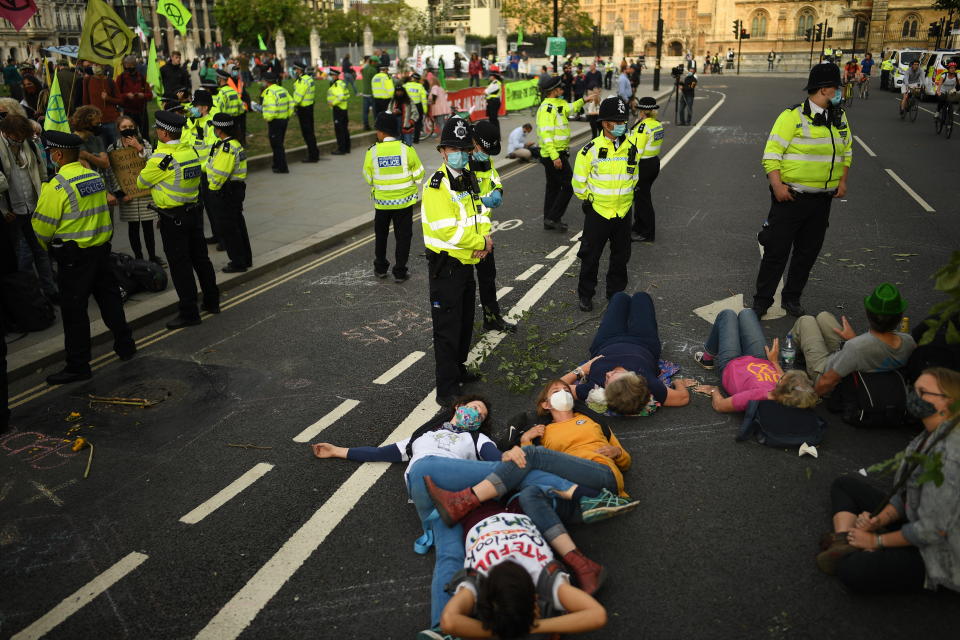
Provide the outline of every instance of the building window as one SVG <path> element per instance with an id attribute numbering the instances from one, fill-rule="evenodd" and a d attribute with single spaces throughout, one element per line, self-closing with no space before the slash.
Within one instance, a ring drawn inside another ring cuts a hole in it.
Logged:
<path id="1" fill-rule="evenodd" d="M 901 37 L 906 38 L 916 38 L 919 24 L 919 17 L 911 15 L 906 18 L 903 24 Z"/>
<path id="2" fill-rule="evenodd" d="M 869 19 L 865 17 L 861 16 L 857 16 L 856 29 L 856 38 L 866 38 L 869 23 Z"/>
<path id="3" fill-rule="evenodd" d="M 753 38 L 765 38 L 767 33 L 767 28 L 768 18 L 766 13 L 762 11 L 755 13 L 751 21 L 751 29 L 750 33 Z"/>
<path id="4" fill-rule="evenodd" d="M 804 36 L 807 30 L 814 27 L 815 16 L 811 9 L 804 9 L 798 14 L 796 36 Z"/>

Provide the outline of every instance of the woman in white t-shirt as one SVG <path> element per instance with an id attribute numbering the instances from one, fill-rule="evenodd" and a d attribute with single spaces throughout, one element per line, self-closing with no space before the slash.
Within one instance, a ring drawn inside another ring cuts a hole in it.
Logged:
<path id="1" fill-rule="evenodd" d="M 606 622 L 606 610 L 592 596 L 570 584 L 569 576 L 555 559 L 552 550 L 530 518 L 517 509 L 505 508 L 496 503 L 488 503 L 470 514 L 463 523 L 465 554 L 464 568 L 452 598 L 444 608 L 440 624 L 442 632 L 455 637 L 495 637 L 505 640 L 524 638 L 531 634 L 563 634 L 583 632 L 602 628 Z"/>

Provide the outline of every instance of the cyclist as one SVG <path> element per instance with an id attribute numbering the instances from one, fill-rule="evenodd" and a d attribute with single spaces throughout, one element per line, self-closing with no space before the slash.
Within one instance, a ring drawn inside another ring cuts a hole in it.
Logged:
<path id="1" fill-rule="evenodd" d="M 924 80 L 924 74 L 920 67 L 919 60 L 914 60 L 907 71 L 904 75 L 902 87 L 902 98 L 900 104 L 900 112 L 902 113 L 906 108 L 908 95 L 911 90 L 915 88 L 921 88 Z"/>
<path id="2" fill-rule="evenodd" d="M 875 64 L 871 53 L 866 53 L 861 63 L 861 83 L 869 83 L 871 75 L 872 68 Z"/>
<path id="3" fill-rule="evenodd" d="M 960 79 L 958 79 L 957 66 L 956 62 L 952 61 L 948 63 L 946 72 L 940 75 L 936 82 L 936 94 L 938 101 L 938 112 L 945 110 L 951 97 L 951 92 L 960 90 Z M 952 101 L 956 101 L 955 95 Z"/>
<path id="4" fill-rule="evenodd" d="M 854 85 L 858 78 L 861 68 L 856 59 L 854 58 L 847 62 L 844 68 L 844 97 L 852 97 L 853 89 Z"/>

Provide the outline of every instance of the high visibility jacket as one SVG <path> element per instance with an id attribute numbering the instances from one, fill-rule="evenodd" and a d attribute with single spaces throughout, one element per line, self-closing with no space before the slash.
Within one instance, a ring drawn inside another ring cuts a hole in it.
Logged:
<path id="1" fill-rule="evenodd" d="M 554 160 L 558 158 L 560 152 L 568 149 L 570 137 L 569 116 L 578 112 L 584 106 L 583 98 L 569 104 L 560 98 L 548 98 L 543 101 L 538 109 L 536 120 L 537 130 L 542 156 Z"/>
<path id="2" fill-rule="evenodd" d="M 421 113 L 426 113 L 427 102 L 426 91 L 421 83 L 411 81 L 406 83 L 402 86 L 406 89 L 408 95 L 412 101 L 420 106 Z"/>
<path id="3" fill-rule="evenodd" d="M 147 161 L 146 165 L 137 178 L 138 189 L 149 189 L 154 203 L 158 208 L 172 208 L 198 202 L 202 170 L 199 156 L 192 146 L 178 141 L 175 143 L 160 143 Z"/>
<path id="4" fill-rule="evenodd" d="M 471 160 L 469 166 L 471 172 L 476 176 L 480 189 L 480 196 L 485 197 L 494 191 L 499 190 L 502 195 L 503 189 L 501 180 L 492 157 L 487 161 L 482 162 Z M 481 203 L 483 214 L 486 219 L 481 222 L 480 226 L 481 234 L 484 235 L 491 233 L 492 227 L 492 210 Z"/>
<path id="5" fill-rule="evenodd" d="M 217 140 L 212 123 L 212 112 L 195 119 L 188 119 L 187 125 L 183 128 L 181 136 L 181 143 L 188 144 L 194 147 L 202 163 L 206 162 L 210 148 Z"/>
<path id="6" fill-rule="evenodd" d="M 375 99 L 392 99 L 394 91 L 394 84 L 390 75 L 384 72 L 379 72 L 371 79 L 372 94 Z"/>
<path id="7" fill-rule="evenodd" d="M 207 176 L 209 189 L 218 192 L 227 181 L 244 181 L 247 176 L 247 157 L 243 146 L 236 140 L 232 138 L 225 138 L 214 143 L 211 148 L 209 156 L 204 167 L 204 171 Z"/>
<path id="8" fill-rule="evenodd" d="M 80 248 L 97 246 L 110 241 L 113 229 L 110 211 L 107 201 L 107 191 L 103 178 L 96 172 L 86 168 L 77 161 L 64 165 L 49 181 L 43 184 L 31 222 L 35 234 L 41 246 L 46 248 L 55 237 L 67 241 L 75 241 Z"/>
<path id="9" fill-rule="evenodd" d="M 499 99 L 501 97 L 502 89 L 502 83 L 495 79 L 489 83 L 488 87 L 495 86 L 495 89 L 485 94 L 487 100 L 495 99 Z"/>
<path id="10" fill-rule="evenodd" d="M 632 206 L 634 189 L 638 180 L 637 165 L 639 158 L 639 150 L 629 137 L 624 138 L 616 149 L 613 141 L 602 134 L 585 145 L 577 155 L 572 180 L 573 191 L 577 198 L 591 202 L 595 211 L 601 216 L 608 219 L 625 217 Z"/>
<path id="11" fill-rule="evenodd" d="M 630 135 L 631 141 L 636 145 L 640 152 L 640 159 L 653 158 L 659 156 L 661 146 L 665 135 L 663 125 L 658 121 L 652 117 L 648 117 L 638 123 L 634 128 Z"/>
<path id="12" fill-rule="evenodd" d="M 371 145 L 366 152 L 363 168 L 363 177 L 372 188 L 371 192 L 375 208 L 388 210 L 405 208 L 419 201 L 419 187 L 425 172 L 416 150 L 396 139 L 391 138 Z"/>
<path id="13" fill-rule="evenodd" d="M 882 71 L 890 71 L 894 69 L 894 64 L 891 59 L 887 59 L 882 61 L 880 67 Z"/>
<path id="14" fill-rule="evenodd" d="M 436 253 L 445 252 L 464 264 L 476 264 L 480 260 L 473 257 L 473 252 L 484 249 L 486 245 L 484 236 L 481 232 L 482 208 L 478 195 L 451 185 L 451 172 L 443 163 L 424 188 L 421 210 L 424 242 L 427 249 Z M 453 179 L 455 185 L 469 180 L 467 173 L 462 172 L 460 177 Z"/>
<path id="15" fill-rule="evenodd" d="M 839 125 L 814 125 L 807 100 L 801 104 L 782 112 L 774 124 L 765 147 L 762 160 L 765 174 L 779 169 L 782 182 L 811 189 L 828 190 L 836 189 L 844 173 L 843 168 L 852 165 L 852 135 L 845 115 L 841 110 Z"/>
<path id="16" fill-rule="evenodd" d="M 332 108 L 344 110 L 348 110 L 349 90 L 344 81 L 339 79 L 330 84 L 327 93 L 326 99 L 328 103 Z"/>
<path id="17" fill-rule="evenodd" d="M 242 114 L 244 110 L 243 103 L 240 94 L 232 87 L 228 85 L 222 85 L 219 89 L 214 98 L 214 111 L 221 112 L 233 116 L 238 116 Z"/>
<path id="18" fill-rule="evenodd" d="M 262 113 L 264 120 L 269 121 L 276 119 L 289 119 L 293 114 L 293 101 L 289 94 L 284 88 L 277 84 L 273 84 L 264 89 L 261 95 Z"/>
<path id="19" fill-rule="evenodd" d="M 296 81 L 294 85 L 293 99 L 295 107 L 308 107 L 313 105 L 315 101 L 315 80 L 310 74 L 302 74 Z"/>

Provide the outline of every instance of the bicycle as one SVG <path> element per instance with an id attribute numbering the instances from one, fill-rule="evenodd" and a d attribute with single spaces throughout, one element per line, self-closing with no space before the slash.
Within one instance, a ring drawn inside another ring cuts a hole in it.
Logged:
<path id="1" fill-rule="evenodd" d="M 870 81 L 870 76 L 864 75 L 861 79 L 859 86 L 859 95 L 860 99 L 868 99 L 869 95 Z"/>
<path id="2" fill-rule="evenodd" d="M 949 99 L 939 106 L 934 120 L 936 132 L 939 135 L 943 131 L 947 139 L 951 138 L 954 123 L 953 102 Z M 956 92 L 951 92 L 951 96 Z"/>
<path id="3" fill-rule="evenodd" d="M 915 87 L 909 90 L 907 94 L 907 100 L 906 107 L 900 111 L 900 117 L 903 121 L 909 113 L 911 123 L 915 122 L 918 114 L 921 88 Z"/>
<path id="4" fill-rule="evenodd" d="M 848 107 L 852 105 L 854 93 L 852 81 L 847 81 L 843 86 L 843 103 L 844 107 Z"/>

